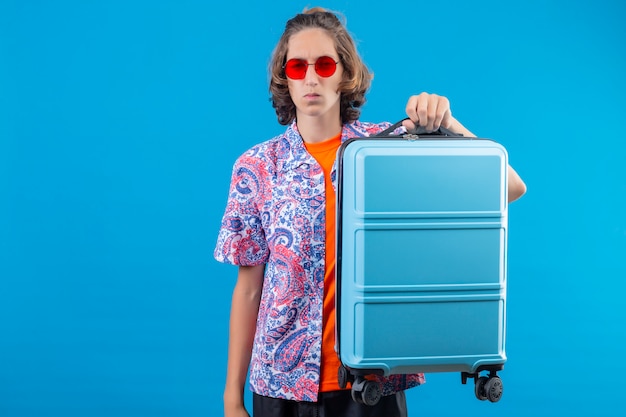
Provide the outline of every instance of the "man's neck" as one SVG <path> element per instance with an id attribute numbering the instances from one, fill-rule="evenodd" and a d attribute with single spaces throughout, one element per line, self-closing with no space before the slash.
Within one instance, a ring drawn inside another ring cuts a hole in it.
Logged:
<path id="1" fill-rule="evenodd" d="M 297 119 L 297 124 L 298 130 L 304 141 L 308 143 L 318 143 L 324 141 L 333 137 L 342 131 L 342 126 L 340 118 L 332 118 L 332 120 L 327 120 L 322 116 L 317 116 L 313 117 L 300 115 Z"/>

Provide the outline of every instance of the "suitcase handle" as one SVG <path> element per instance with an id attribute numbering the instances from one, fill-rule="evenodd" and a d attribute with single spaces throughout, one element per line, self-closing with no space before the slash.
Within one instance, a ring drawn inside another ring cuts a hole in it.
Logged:
<path id="1" fill-rule="evenodd" d="M 422 125 L 417 125 L 416 128 L 411 130 L 407 129 L 407 134 L 411 137 L 421 138 L 430 137 L 428 138 L 437 137 L 463 137 L 463 135 L 452 131 L 442 126 L 440 126 L 437 130 L 428 132 Z M 388 138 L 407 137 L 402 135 L 394 135 L 391 133 L 401 126 L 404 120 L 409 120 L 409 118 L 405 118 L 397 122 L 388 128 L 382 131 L 377 134 L 369 137 L 380 138 Z"/>

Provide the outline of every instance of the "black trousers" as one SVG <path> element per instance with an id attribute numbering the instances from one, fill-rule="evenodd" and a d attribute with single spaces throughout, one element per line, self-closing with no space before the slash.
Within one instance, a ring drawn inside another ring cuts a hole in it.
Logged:
<path id="1" fill-rule="evenodd" d="M 253 417 L 407 417 L 407 410 L 405 393 L 401 391 L 394 395 L 382 397 L 376 405 L 372 406 L 357 403 L 352 399 L 350 390 L 343 390 L 320 393 L 317 402 L 302 402 L 265 397 L 253 393 Z"/>

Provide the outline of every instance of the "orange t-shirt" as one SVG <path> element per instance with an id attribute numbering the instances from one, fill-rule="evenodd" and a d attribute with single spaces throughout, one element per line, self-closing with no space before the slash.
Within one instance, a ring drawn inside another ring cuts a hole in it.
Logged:
<path id="1" fill-rule="evenodd" d="M 325 265 L 323 311 L 323 326 L 322 351 L 320 377 L 320 392 L 326 392 L 340 389 L 337 378 L 340 361 L 335 351 L 335 276 L 336 254 L 335 230 L 336 226 L 336 197 L 331 178 L 331 171 L 335 161 L 337 151 L 341 143 L 341 134 L 325 141 L 317 143 L 305 143 L 306 150 L 316 159 L 323 169 L 325 181 L 326 209 L 325 252 Z"/>

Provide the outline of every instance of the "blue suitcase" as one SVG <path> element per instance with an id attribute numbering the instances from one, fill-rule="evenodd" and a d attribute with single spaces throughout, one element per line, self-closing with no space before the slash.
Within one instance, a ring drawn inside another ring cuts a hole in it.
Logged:
<path id="1" fill-rule="evenodd" d="M 374 405 L 381 397 L 381 385 L 365 376 L 371 374 L 388 376 L 394 374 L 445 372 L 461 372 L 461 381 L 464 385 L 469 377 L 474 379 L 476 397 L 481 400 L 499 401 L 503 383 L 497 373 L 505 364 L 507 212 L 507 153 L 504 147 L 491 140 L 457 137 L 413 134 L 388 136 L 397 123 L 377 138 L 360 138 L 345 141 L 338 151 L 336 349 L 342 364 L 338 377 L 341 388 L 351 382 L 354 401 Z"/>

